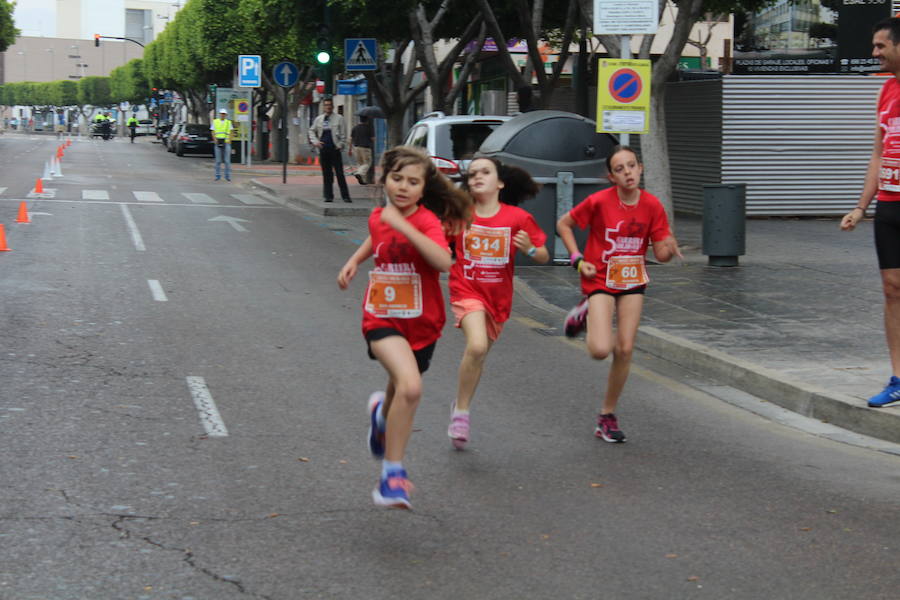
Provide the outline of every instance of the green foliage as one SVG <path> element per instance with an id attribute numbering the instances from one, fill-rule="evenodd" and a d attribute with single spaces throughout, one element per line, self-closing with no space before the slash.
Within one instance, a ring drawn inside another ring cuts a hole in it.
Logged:
<path id="1" fill-rule="evenodd" d="M 150 88 L 144 75 L 141 59 L 134 59 L 123 65 L 116 68 L 110 73 L 110 94 L 113 102 L 128 102 L 132 104 L 143 104 L 150 93 Z"/>
<path id="2" fill-rule="evenodd" d="M 5 0 L 0 0 L 0 52 L 4 52 L 14 43 L 20 32 L 15 26 L 13 17 L 13 13 L 16 3 Z"/>
<path id="3" fill-rule="evenodd" d="M 77 97 L 79 105 L 104 106 L 108 106 L 114 102 L 110 94 L 109 77 L 89 76 L 79 80 L 77 85 L 78 89 Z"/>

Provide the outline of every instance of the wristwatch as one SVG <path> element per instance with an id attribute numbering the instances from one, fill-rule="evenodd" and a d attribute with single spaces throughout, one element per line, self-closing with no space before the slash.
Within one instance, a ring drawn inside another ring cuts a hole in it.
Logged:
<path id="1" fill-rule="evenodd" d="M 536 254 L 537 250 L 537 246 L 533 246 L 526 252 L 527 256 L 532 257 Z"/>

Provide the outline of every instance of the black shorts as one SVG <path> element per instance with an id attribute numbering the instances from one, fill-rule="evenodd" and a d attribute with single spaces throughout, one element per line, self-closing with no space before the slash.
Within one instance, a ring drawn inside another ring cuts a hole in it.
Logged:
<path id="1" fill-rule="evenodd" d="M 876 206 L 874 221 L 874 232 L 876 251 L 880 269 L 889 269 L 900 268 L 900 201 L 893 201 L 885 202 L 879 201 Z"/>
<path id="2" fill-rule="evenodd" d="M 393 328 L 386 327 L 374 329 L 366 333 L 365 338 L 367 343 L 368 355 L 371 359 L 376 360 L 376 356 L 372 353 L 371 346 L 371 342 L 383 339 L 392 336 L 399 336 L 403 337 L 399 331 Z M 428 346 L 413 351 L 420 374 L 428 370 L 436 345 L 436 341 Z"/>
<path id="3" fill-rule="evenodd" d="M 616 297 L 637 294 L 644 294 L 646 289 L 646 285 L 640 286 L 625 290 L 611 291 L 601 289 L 592 291 L 588 294 L 588 298 L 598 294 L 602 294 Z"/>

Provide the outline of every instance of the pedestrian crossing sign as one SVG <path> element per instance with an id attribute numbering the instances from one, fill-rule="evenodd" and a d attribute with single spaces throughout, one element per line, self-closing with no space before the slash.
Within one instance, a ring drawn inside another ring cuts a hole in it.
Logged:
<path id="1" fill-rule="evenodd" d="M 375 71 L 377 66 L 376 55 L 376 39 L 372 38 L 345 38 L 344 43 L 345 71 Z"/>

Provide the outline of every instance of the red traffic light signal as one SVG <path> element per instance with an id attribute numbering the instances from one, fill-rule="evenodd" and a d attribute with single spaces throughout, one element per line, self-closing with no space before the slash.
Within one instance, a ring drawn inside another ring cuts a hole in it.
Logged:
<path id="1" fill-rule="evenodd" d="M 94 34 L 94 37 L 95 47 L 99 47 L 100 45 L 100 38 L 101 38 L 100 34 Z"/>

